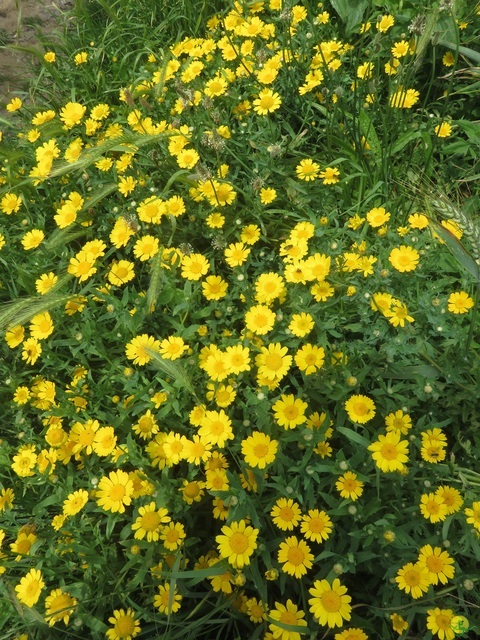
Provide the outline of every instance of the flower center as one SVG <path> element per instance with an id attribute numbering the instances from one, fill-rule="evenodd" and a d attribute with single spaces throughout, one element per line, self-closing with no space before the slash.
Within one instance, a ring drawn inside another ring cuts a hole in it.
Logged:
<path id="1" fill-rule="evenodd" d="M 270 353 L 265 359 L 265 366 L 272 371 L 278 371 L 282 366 L 283 360 L 281 355 L 274 353 Z"/>
<path id="2" fill-rule="evenodd" d="M 324 522 L 319 518 L 314 518 L 316 519 L 311 519 L 309 525 L 310 531 L 314 533 L 321 533 L 325 528 Z"/>
<path id="3" fill-rule="evenodd" d="M 396 459 L 397 455 L 397 451 L 395 445 L 389 444 L 384 444 L 381 449 L 381 454 L 384 459 L 388 460 L 392 460 Z"/>
<path id="4" fill-rule="evenodd" d="M 120 484 L 116 484 L 118 485 L 113 485 L 110 491 L 110 499 L 113 501 L 122 501 L 125 496 L 125 487 Z"/>
<path id="5" fill-rule="evenodd" d="M 229 543 L 231 548 L 233 552 L 237 554 L 241 554 L 245 552 L 248 547 L 248 539 L 244 534 L 239 532 L 235 532 L 230 538 Z"/>
<path id="6" fill-rule="evenodd" d="M 293 420 L 297 418 L 299 413 L 297 408 L 294 406 L 289 406 L 284 409 L 284 413 L 285 417 L 289 420 Z"/>
<path id="7" fill-rule="evenodd" d="M 305 559 L 305 555 L 301 548 L 297 547 L 290 547 L 288 553 L 288 560 L 291 564 L 295 566 L 299 566 L 303 563 Z"/>
<path id="8" fill-rule="evenodd" d="M 268 446 L 264 444 L 258 444 L 254 447 L 253 451 L 254 455 L 258 458 L 264 458 L 268 453 Z"/>
<path id="9" fill-rule="evenodd" d="M 438 573 L 442 571 L 443 569 L 444 564 L 442 560 L 437 556 L 432 556 L 427 559 L 426 564 L 426 565 L 431 572 Z"/>
<path id="10" fill-rule="evenodd" d="M 405 573 L 404 577 L 406 584 L 410 586 L 410 587 L 414 587 L 418 585 L 420 582 L 420 576 L 419 572 L 415 570 L 412 570 Z"/>
<path id="11" fill-rule="evenodd" d="M 292 509 L 288 507 L 285 507 L 280 510 L 279 514 L 279 518 L 280 518 L 285 521 L 289 522 L 289 521 L 293 520 L 294 515 Z"/>
<path id="12" fill-rule="evenodd" d="M 339 595 L 332 591 L 328 591 L 321 596 L 321 601 L 324 608 L 327 612 L 338 612 L 340 608 L 341 604 L 341 599 Z"/>
<path id="13" fill-rule="evenodd" d="M 157 512 L 149 512 L 144 514 L 141 521 L 142 526 L 145 530 L 153 532 L 157 529 L 160 523 L 160 518 Z"/>
<path id="14" fill-rule="evenodd" d="M 117 632 L 119 638 L 126 638 L 132 635 L 134 631 L 134 622 L 130 616 L 123 616 L 118 619 L 116 624 Z"/>
<path id="15" fill-rule="evenodd" d="M 294 613 L 289 611 L 283 611 L 280 616 L 279 621 L 287 625 L 297 625 L 298 621 Z"/>

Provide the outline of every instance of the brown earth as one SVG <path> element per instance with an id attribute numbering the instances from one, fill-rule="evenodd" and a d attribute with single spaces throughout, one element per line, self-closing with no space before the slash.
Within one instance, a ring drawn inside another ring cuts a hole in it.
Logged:
<path id="1" fill-rule="evenodd" d="M 52 34 L 61 25 L 61 15 L 73 4 L 72 0 L 0 0 L 0 105 L 8 100 L 19 92 L 23 91 L 28 87 L 29 73 L 29 54 L 21 51 L 16 51 L 14 47 L 38 48 L 39 44 L 37 34 L 39 30 L 45 34 Z"/>

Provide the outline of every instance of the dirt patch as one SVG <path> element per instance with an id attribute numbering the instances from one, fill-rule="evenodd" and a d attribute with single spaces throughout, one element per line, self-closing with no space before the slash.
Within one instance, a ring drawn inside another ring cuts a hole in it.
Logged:
<path id="1" fill-rule="evenodd" d="M 39 47 L 38 35 L 39 30 L 45 34 L 53 34 L 59 27 L 62 21 L 61 15 L 74 4 L 72 0 L 0 0 L 0 46 Z M 25 90 L 28 85 L 29 75 L 28 54 L 23 52 L 10 49 L 0 48 L 0 101 L 10 98 L 16 92 Z"/>

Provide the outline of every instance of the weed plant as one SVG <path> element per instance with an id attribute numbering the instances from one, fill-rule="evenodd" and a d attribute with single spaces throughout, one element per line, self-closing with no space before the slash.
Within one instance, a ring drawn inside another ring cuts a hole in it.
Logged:
<path id="1" fill-rule="evenodd" d="M 224 3 L 206 20 L 206 3 L 176 5 L 126 1 L 76 3 L 77 19 L 55 49 L 47 47 L 30 96 L 13 97 L 2 120 L 0 207 L 1 444 L 0 455 L 1 630 L 4 638 L 182 638 L 274 640 L 477 637 L 479 605 L 480 509 L 478 457 L 480 234 L 478 226 L 478 42 L 480 9 L 461 2 L 405 2 L 342 1 L 293 3 L 281 0 Z"/>

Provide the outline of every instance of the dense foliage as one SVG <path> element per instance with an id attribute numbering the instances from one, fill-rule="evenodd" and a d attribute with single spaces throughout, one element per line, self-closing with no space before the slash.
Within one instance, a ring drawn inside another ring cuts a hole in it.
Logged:
<path id="1" fill-rule="evenodd" d="M 479 126 L 474 82 L 479 55 L 470 47 L 479 33 L 480 11 L 461 3 L 434 2 L 417 13 L 416 3 L 332 1 L 324 5 L 272 1 L 235 3 L 207 20 L 205 34 L 165 44 L 160 31 L 127 52 L 117 50 L 119 23 L 127 30 L 129 1 L 111 7 L 112 39 L 80 41 L 85 32 L 45 50 L 32 97 L 12 97 L 2 124 L 0 195 L 1 329 L 0 560 L 4 637 L 215 638 L 364 640 L 368 638 L 452 638 L 474 628 L 478 607 L 480 509 L 478 451 L 480 233 L 476 216 Z"/>

